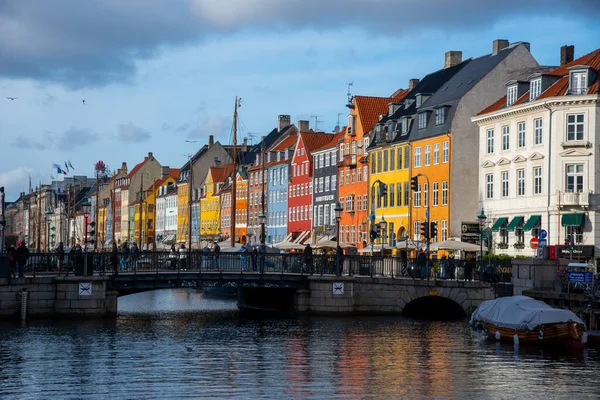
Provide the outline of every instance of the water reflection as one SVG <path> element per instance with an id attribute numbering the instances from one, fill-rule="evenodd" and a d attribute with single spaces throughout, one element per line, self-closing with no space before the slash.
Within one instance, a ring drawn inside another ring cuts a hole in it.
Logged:
<path id="1" fill-rule="evenodd" d="M 169 290 L 137 294 L 119 299 L 119 316 L 116 320 L 94 321 L 29 321 L 22 327 L 18 322 L 0 323 L 0 398 L 22 399 L 31 398 L 165 399 L 200 398 L 281 398 L 302 399 L 362 398 L 373 397 L 412 399 L 438 398 L 449 399 L 500 399 L 507 398 L 544 399 L 597 398 L 596 389 L 600 381 L 600 354 L 591 348 L 575 354 L 495 343 L 470 330 L 465 321 L 447 322 L 417 321 L 394 317 L 328 318 L 249 318 L 238 313 L 234 300 L 207 298 L 193 290 Z"/>

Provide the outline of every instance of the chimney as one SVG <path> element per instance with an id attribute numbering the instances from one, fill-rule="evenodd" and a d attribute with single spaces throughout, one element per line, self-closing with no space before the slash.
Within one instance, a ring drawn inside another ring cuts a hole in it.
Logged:
<path id="1" fill-rule="evenodd" d="M 504 39 L 498 39 L 493 41 L 493 45 L 492 54 L 494 55 L 496 54 L 503 49 L 509 46 L 509 41 Z"/>
<path id="2" fill-rule="evenodd" d="M 122 172 L 126 174 L 128 171 L 127 164 L 126 162 L 122 162 L 122 165 L 120 169 L 120 172 Z"/>
<path id="3" fill-rule="evenodd" d="M 214 143 L 214 137 L 213 135 L 209 135 L 209 139 L 208 146 L 210 149 Z"/>
<path id="4" fill-rule="evenodd" d="M 215 167 L 219 167 L 221 163 L 221 162 L 218 157 L 214 157 L 214 165 Z"/>
<path id="5" fill-rule="evenodd" d="M 170 172 L 170 168 L 167 166 L 163 166 L 162 169 L 161 174 L 161 178 L 163 178 L 163 179 L 169 176 Z"/>
<path id="6" fill-rule="evenodd" d="M 445 53 L 445 60 L 444 69 L 454 66 L 462 62 L 462 51 L 449 51 Z"/>
<path id="7" fill-rule="evenodd" d="M 151 159 L 153 158 L 153 153 L 152 152 L 148 152 L 148 158 Z"/>
<path id="8" fill-rule="evenodd" d="M 309 132 L 309 121 L 307 120 L 299 120 L 298 123 L 298 131 L 301 132 Z"/>
<path id="9" fill-rule="evenodd" d="M 561 66 L 569 63 L 573 61 L 574 59 L 574 45 L 565 45 L 560 48 L 560 64 Z"/>
<path id="10" fill-rule="evenodd" d="M 279 115 L 278 118 L 278 131 L 280 132 L 291 124 L 291 116 L 289 115 Z"/>
<path id="11" fill-rule="evenodd" d="M 408 89 L 409 91 L 413 89 L 420 81 L 420 79 L 414 78 L 410 79 L 409 80 Z"/>
<path id="12" fill-rule="evenodd" d="M 247 150 L 247 138 L 243 138 L 242 149 L 243 152 L 246 152 Z"/>

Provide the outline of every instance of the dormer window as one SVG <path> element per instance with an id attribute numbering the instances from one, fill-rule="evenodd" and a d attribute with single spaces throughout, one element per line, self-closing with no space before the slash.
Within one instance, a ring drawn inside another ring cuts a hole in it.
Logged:
<path id="1" fill-rule="evenodd" d="M 420 93 L 416 95 L 416 107 L 420 107 L 422 103 L 422 93 L 421 95 Z"/>
<path id="2" fill-rule="evenodd" d="M 570 73 L 570 85 L 569 94 L 587 94 L 587 82 L 588 70 L 571 70 Z"/>
<path id="3" fill-rule="evenodd" d="M 402 134 L 404 134 L 408 133 L 408 118 L 403 118 L 401 122 L 401 130 Z"/>
<path id="4" fill-rule="evenodd" d="M 427 114 L 426 112 L 422 112 L 418 114 L 418 129 L 425 129 L 427 125 Z"/>
<path id="5" fill-rule="evenodd" d="M 518 91 L 517 89 L 517 85 L 515 84 L 516 85 L 512 85 L 507 88 L 507 106 L 510 106 L 515 103 L 518 97 L 517 96 Z"/>
<path id="6" fill-rule="evenodd" d="M 442 125 L 445 123 L 445 119 L 446 107 L 440 107 L 435 109 L 435 122 L 436 126 Z"/>
<path id="7" fill-rule="evenodd" d="M 530 101 L 534 100 L 541 94 L 542 80 L 541 78 L 535 78 L 537 79 L 533 79 L 530 83 Z"/>

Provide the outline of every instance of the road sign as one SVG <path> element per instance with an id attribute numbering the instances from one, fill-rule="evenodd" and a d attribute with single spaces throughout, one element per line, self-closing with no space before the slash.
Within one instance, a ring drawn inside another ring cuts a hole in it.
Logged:
<path id="1" fill-rule="evenodd" d="M 543 230 L 540 230 L 538 234 L 538 238 L 541 239 L 546 239 L 547 235 L 547 231 Z"/>
<path id="2" fill-rule="evenodd" d="M 568 281 L 571 282 L 588 283 L 592 283 L 593 279 L 593 274 L 594 273 L 590 272 L 568 271 Z"/>
<path id="3" fill-rule="evenodd" d="M 80 281 L 79 286 L 79 295 L 82 296 L 91 296 L 92 294 L 92 283 L 81 283 Z"/>
<path id="4" fill-rule="evenodd" d="M 541 249 L 542 248 L 547 246 L 547 240 L 545 239 L 539 239 L 538 241 L 538 245 Z"/>
<path id="5" fill-rule="evenodd" d="M 332 287 L 334 296 L 335 295 L 343 295 L 344 293 L 344 282 L 333 282 L 333 287 Z"/>
<path id="6" fill-rule="evenodd" d="M 537 249 L 538 247 L 538 238 L 535 238 L 535 237 L 530 240 L 530 247 L 533 249 Z"/>

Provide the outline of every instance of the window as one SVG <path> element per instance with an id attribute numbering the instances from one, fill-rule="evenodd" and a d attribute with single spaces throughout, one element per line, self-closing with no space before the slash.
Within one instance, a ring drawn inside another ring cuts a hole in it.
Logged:
<path id="1" fill-rule="evenodd" d="M 344 155 L 344 144 L 342 143 L 340 143 L 339 148 L 339 157 L 340 161 L 343 159 Z"/>
<path id="2" fill-rule="evenodd" d="M 395 149 L 390 149 L 389 164 L 389 170 L 392 171 L 395 169 Z"/>
<path id="3" fill-rule="evenodd" d="M 415 148 L 414 157 L 414 168 L 418 168 L 421 167 L 421 147 L 417 147 Z"/>
<path id="4" fill-rule="evenodd" d="M 507 106 L 509 106 L 513 104 L 517 99 L 517 85 L 512 85 L 507 88 Z"/>
<path id="5" fill-rule="evenodd" d="M 487 129 L 487 153 L 489 154 L 494 153 L 494 131 L 493 129 L 489 129 L 488 131 Z"/>
<path id="6" fill-rule="evenodd" d="M 567 226 L 566 228 L 566 232 L 567 238 L 572 242 L 570 243 L 581 244 L 583 241 L 583 228 L 580 226 Z"/>
<path id="7" fill-rule="evenodd" d="M 402 183 L 398 183 L 396 184 L 397 190 L 397 197 L 396 206 L 401 206 L 402 204 Z"/>
<path id="8" fill-rule="evenodd" d="M 449 143 L 450 142 L 447 141 L 443 142 L 443 159 L 442 157 L 443 163 L 448 163 L 449 159 Z"/>
<path id="9" fill-rule="evenodd" d="M 350 182 L 350 171 L 348 168 L 346 171 L 346 184 L 349 184 Z"/>
<path id="10" fill-rule="evenodd" d="M 534 120 L 534 145 L 538 145 L 543 143 L 543 135 L 542 120 L 543 119 L 539 118 Z"/>
<path id="11" fill-rule="evenodd" d="M 335 204 L 331 204 L 330 207 L 330 223 L 332 226 L 336 224 L 336 223 Z"/>
<path id="12" fill-rule="evenodd" d="M 372 154 L 370 157 L 371 165 L 371 173 L 374 174 L 376 173 L 376 154 Z"/>
<path id="13" fill-rule="evenodd" d="M 330 192 L 330 177 L 328 176 L 327 175 L 324 179 L 324 191 L 328 192 L 329 190 Z"/>
<path id="14" fill-rule="evenodd" d="M 436 143 L 435 145 L 434 143 L 433 159 L 434 166 L 435 165 L 439 164 L 439 143 Z"/>
<path id="15" fill-rule="evenodd" d="M 413 240 L 420 240 L 420 221 L 416 220 L 418 221 L 414 221 L 413 226 Z"/>
<path id="16" fill-rule="evenodd" d="M 388 185 L 389 193 L 389 203 L 390 207 L 393 207 L 395 203 L 394 204 L 395 195 L 394 190 L 394 186 L 395 185 L 392 184 Z"/>
<path id="17" fill-rule="evenodd" d="M 388 160 L 389 154 L 387 150 L 387 149 L 383 151 L 383 172 L 387 172 L 388 170 Z"/>
<path id="18" fill-rule="evenodd" d="M 517 144 L 519 148 L 522 148 L 526 146 L 526 126 L 525 122 L 519 122 L 517 126 L 518 136 L 518 142 Z"/>
<path id="19" fill-rule="evenodd" d="M 382 172 L 382 152 L 378 152 L 377 155 L 377 171 L 378 173 Z"/>
<path id="20" fill-rule="evenodd" d="M 442 220 L 441 223 L 441 241 L 446 241 L 447 239 L 448 228 L 447 227 L 447 220 Z"/>
<path id="21" fill-rule="evenodd" d="M 533 167 L 533 194 L 542 194 L 542 167 Z"/>
<path id="22" fill-rule="evenodd" d="M 413 194 L 413 207 L 420 207 L 421 205 L 421 186 L 419 183 L 417 186 L 417 192 L 416 190 Z"/>
<path id="23" fill-rule="evenodd" d="M 360 155 L 362 152 L 362 140 L 358 140 L 358 154 Z"/>
<path id="24" fill-rule="evenodd" d="M 369 139 L 370 138 L 366 137 L 364 139 L 364 146 L 365 150 L 368 148 L 369 144 Z"/>
<path id="25" fill-rule="evenodd" d="M 409 205 L 410 191 L 409 186 L 409 182 L 404 182 L 403 195 L 403 204 L 404 206 L 408 206 Z"/>
<path id="26" fill-rule="evenodd" d="M 337 185 L 337 174 L 335 174 L 331 176 L 331 190 L 335 190 L 335 189 Z"/>
<path id="27" fill-rule="evenodd" d="M 369 167 L 365 166 L 363 168 L 363 181 L 367 182 L 368 180 L 368 168 Z"/>
<path id="28" fill-rule="evenodd" d="M 438 206 L 439 185 L 439 183 L 437 182 L 433 182 L 432 202 L 433 207 L 434 206 Z"/>
<path id="29" fill-rule="evenodd" d="M 406 134 L 408 131 L 408 118 L 403 118 L 401 122 L 401 130 L 402 134 Z"/>
<path id="30" fill-rule="evenodd" d="M 486 174 L 486 198 L 491 200 L 494 196 L 494 178 L 493 174 Z"/>
<path id="31" fill-rule="evenodd" d="M 331 166 L 335 166 L 335 165 L 337 162 L 337 153 L 334 151 L 332 151 L 331 154 Z"/>
<path id="32" fill-rule="evenodd" d="M 435 109 L 435 123 L 436 125 L 440 125 L 444 124 L 445 120 L 445 107 L 442 107 Z"/>
<path id="33" fill-rule="evenodd" d="M 505 198 L 509 196 L 509 175 L 508 171 L 502 171 L 501 173 L 502 193 L 502 197 Z"/>
<path id="34" fill-rule="evenodd" d="M 510 135 L 509 126 L 503 126 L 502 129 L 502 150 L 505 151 L 509 150 L 510 146 Z"/>
<path id="35" fill-rule="evenodd" d="M 586 94 L 587 90 L 587 71 L 573 71 L 570 75 L 570 94 Z"/>
<path id="36" fill-rule="evenodd" d="M 398 148 L 397 151 L 397 169 L 399 170 L 403 168 L 403 150 L 402 148 Z"/>
<path id="37" fill-rule="evenodd" d="M 442 206 L 444 206 L 448 205 L 448 181 L 443 181 L 442 184 Z"/>
<path id="38" fill-rule="evenodd" d="M 429 193 L 428 189 L 428 185 L 429 184 L 425 183 L 423 185 L 423 206 L 426 207 L 428 206 L 428 193 Z"/>
<path id="39" fill-rule="evenodd" d="M 328 152 L 323 155 L 324 157 L 324 167 L 329 167 L 330 165 L 330 153 Z"/>
<path id="40" fill-rule="evenodd" d="M 366 194 L 364 195 L 363 196 L 363 209 L 366 210 L 368 209 L 368 198 Z M 360 201 L 360 198 L 359 199 Z"/>
<path id="41" fill-rule="evenodd" d="M 571 114 L 567 116 L 567 141 L 584 140 L 584 114 Z"/>
<path id="42" fill-rule="evenodd" d="M 523 169 L 518 169 L 517 172 L 517 196 L 524 196 L 525 194 L 525 170 Z"/>
<path id="43" fill-rule="evenodd" d="M 426 112 L 422 112 L 418 114 L 418 129 L 425 129 L 427 125 L 427 114 Z"/>
<path id="44" fill-rule="evenodd" d="M 346 197 L 346 205 L 345 210 L 349 212 L 353 212 L 354 210 L 354 196 L 352 195 L 350 195 Z"/>
<path id="45" fill-rule="evenodd" d="M 566 192 L 583 192 L 584 176 L 584 164 L 566 164 L 566 186 L 565 188 Z"/>
<path id="46" fill-rule="evenodd" d="M 430 145 L 426 145 L 425 148 L 425 152 L 424 156 L 425 160 L 424 159 L 425 166 L 429 166 L 430 164 L 430 160 L 431 156 L 430 151 Z"/>
<path id="47" fill-rule="evenodd" d="M 530 83 L 530 101 L 534 100 L 540 95 L 541 91 L 541 78 L 533 79 Z"/>

